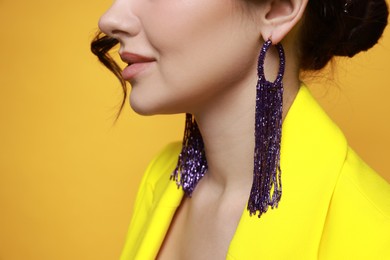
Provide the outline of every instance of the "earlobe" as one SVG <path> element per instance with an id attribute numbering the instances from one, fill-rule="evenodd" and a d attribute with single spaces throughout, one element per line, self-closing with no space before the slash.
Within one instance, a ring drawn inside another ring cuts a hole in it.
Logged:
<path id="1" fill-rule="evenodd" d="M 281 42 L 284 37 L 289 33 L 300 20 L 303 14 L 307 4 L 308 0 L 269 0 L 267 4 L 266 10 L 263 16 L 263 24 L 261 33 L 264 41 L 271 39 L 274 45 Z"/>

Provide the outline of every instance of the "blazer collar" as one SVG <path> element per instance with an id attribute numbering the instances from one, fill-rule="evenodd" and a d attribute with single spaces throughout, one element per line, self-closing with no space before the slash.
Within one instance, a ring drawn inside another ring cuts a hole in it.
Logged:
<path id="1" fill-rule="evenodd" d="M 282 183 L 282 197 L 277 209 L 269 209 L 267 213 L 262 215 L 260 219 L 256 217 L 250 217 L 248 212 L 244 212 L 230 245 L 227 258 L 234 259 L 256 259 L 260 255 L 266 259 L 286 259 L 290 258 L 309 259 L 316 259 L 318 247 L 332 194 L 347 153 L 347 145 L 346 140 L 341 131 L 329 118 L 311 95 L 306 86 L 302 85 L 284 121 L 282 128 L 281 155 Z"/>

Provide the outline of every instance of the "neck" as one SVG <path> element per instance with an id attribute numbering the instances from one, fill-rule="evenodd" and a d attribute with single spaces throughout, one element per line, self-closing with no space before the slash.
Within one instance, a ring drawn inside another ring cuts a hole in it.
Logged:
<path id="1" fill-rule="evenodd" d="M 240 191 L 249 194 L 253 179 L 254 139 L 256 80 L 246 83 L 247 88 L 236 88 L 213 101 L 210 105 L 206 106 L 200 111 L 194 113 L 203 138 L 208 165 L 208 170 L 202 181 L 212 185 L 213 189 L 217 191 L 219 190 L 221 194 L 227 190 Z M 283 101 L 283 121 L 299 89 L 299 81 L 297 75 L 291 80 L 287 73 L 284 82 L 285 87 Z"/>

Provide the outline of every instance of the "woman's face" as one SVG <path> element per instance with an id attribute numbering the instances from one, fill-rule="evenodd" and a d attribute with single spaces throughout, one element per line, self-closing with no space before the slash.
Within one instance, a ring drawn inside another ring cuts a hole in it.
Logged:
<path id="1" fill-rule="evenodd" d="M 116 0 L 112 6 L 100 19 L 99 26 L 103 32 L 119 40 L 121 46 L 119 51 L 123 60 L 133 64 L 124 69 L 123 75 L 125 79 L 131 83 L 130 103 L 133 109 L 141 114 L 180 113 L 185 112 L 196 113 L 230 92 L 246 86 L 249 82 L 256 84 L 256 68 L 257 56 L 260 49 L 260 32 L 258 23 L 248 11 L 236 0 Z"/>

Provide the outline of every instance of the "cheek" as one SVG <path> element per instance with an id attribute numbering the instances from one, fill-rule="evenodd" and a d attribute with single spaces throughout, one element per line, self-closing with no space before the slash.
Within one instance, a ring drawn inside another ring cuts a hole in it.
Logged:
<path id="1" fill-rule="evenodd" d="M 255 69 L 259 47 L 257 41 L 258 37 L 249 24 L 247 25 L 241 18 L 233 16 L 232 6 L 223 1 L 199 0 L 195 1 L 182 1 L 174 6 L 167 5 L 148 11 L 154 14 L 143 20 L 146 35 L 151 44 L 156 50 L 160 58 L 154 74 L 142 83 L 142 88 L 133 88 L 131 96 L 131 105 L 136 112 L 143 114 L 188 112 L 225 89 L 232 87 L 236 81 L 248 76 Z"/>
<path id="2" fill-rule="evenodd" d="M 248 55 L 240 52 L 225 56 L 226 52 L 220 50 L 219 53 L 213 53 L 205 58 L 196 59 L 196 55 L 189 63 L 187 59 L 181 60 L 175 60 L 163 62 L 156 68 L 156 72 L 149 78 L 139 82 L 139 84 L 135 85 L 130 96 L 133 109 L 137 112 L 144 115 L 155 114 L 168 114 L 188 112 L 193 113 L 199 109 L 206 106 L 217 99 L 232 91 L 236 92 L 237 88 L 247 87 L 241 83 L 251 82 L 250 87 L 255 87 L 256 77 L 257 79 L 256 68 L 257 56 Z"/>
<path id="3" fill-rule="evenodd" d="M 144 29 L 149 41 L 162 58 L 169 58 L 173 54 L 179 56 L 187 55 L 189 48 L 199 46 L 199 40 L 206 37 L 208 38 L 216 32 L 221 29 L 222 25 L 226 25 L 234 11 L 230 0 L 175 0 L 159 1 L 157 0 L 155 4 L 151 4 L 147 10 L 144 10 L 143 21 L 142 19 Z"/>

